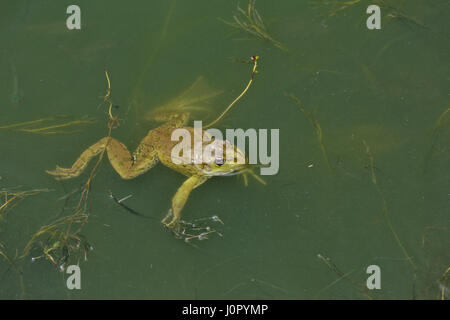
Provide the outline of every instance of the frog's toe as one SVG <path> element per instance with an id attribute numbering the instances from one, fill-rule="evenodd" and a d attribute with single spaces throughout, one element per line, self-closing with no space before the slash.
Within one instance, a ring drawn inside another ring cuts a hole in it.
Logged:
<path id="1" fill-rule="evenodd" d="M 174 218 L 173 214 L 173 210 L 171 209 L 169 209 L 167 214 L 166 215 L 161 221 L 161 222 L 165 227 L 172 228 L 174 227 L 177 220 L 177 219 Z"/>
<path id="2" fill-rule="evenodd" d="M 60 174 L 60 173 L 57 169 L 55 170 L 45 170 L 46 173 L 50 175 L 57 176 L 61 175 Z"/>
<path id="3" fill-rule="evenodd" d="M 57 165 L 55 170 L 46 170 L 45 172 L 55 177 L 56 180 L 60 180 L 69 179 L 78 175 L 71 170 L 72 169 L 62 168 L 58 166 Z"/>
<path id="4" fill-rule="evenodd" d="M 54 177 L 56 180 L 60 180 L 67 179 L 67 177 L 65 177 L 60 173 L 56 171 L 52 171 L 46 170 L 45 172 L 50 175 L 54 176 Z"/>
<path id="5" fill-rule="evenodd" d="M 165 226 L 166 227 L 173 230 L 177 230 L 180 229 L 180 223 L 178 219 L 172 219 L 170 222 L 166 223 L 163 222 L 163 223 Z"/>
<path id="6" fill-rule="evenodd" d="M 56 169 L 55 171 L 62 172 L 71 172 L 73 171 L 72 168 L 67 168 L 59 167 L 57 164 Z"/>

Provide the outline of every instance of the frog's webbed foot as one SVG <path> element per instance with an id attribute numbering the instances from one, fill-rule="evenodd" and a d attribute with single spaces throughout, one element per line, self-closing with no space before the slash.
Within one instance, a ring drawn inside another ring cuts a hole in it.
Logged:
<path id="1" fill-rule="evenodd" d="M 192 223 L 181 219 L 181 212 L 188 198 L 191 191 L 205 182 L 209 178 L 202 176 L 191 176 L 181 185 L 172 199 L 172 205 L 168 213 L 161 222 L 166 227 L 170 229 L 176 238 L 189 242 L 194 239 L 201 240 L 208 239 L 208 236 L 213 233 L 221 234 L 205 223 L 211 220 L 217 222 L 224 223 L 216 216 L 194 220 Z"/>
<path id="2" fill-rule="evenodd" d="M 170 209 L 168 213 L 162 222 L 167 228 L 169 228 L 175 237 L 175 238 L 180 239 L 188 243 L 194 240 L 207 240 L 211 234 L 216 234 L 222 237 L 222 234 L 214 228 L 208 225 L 208 221 L 217 222 L 223 225 L 222 221 L 219 217 L 215 215 L 211 217 L 201 218 L 193 220 L 195 221 L 190 222 L 179 219 L 173 219 L 172 211 Z M 172 220 L 168 223 L 165 222 L 170 219 Z"/>

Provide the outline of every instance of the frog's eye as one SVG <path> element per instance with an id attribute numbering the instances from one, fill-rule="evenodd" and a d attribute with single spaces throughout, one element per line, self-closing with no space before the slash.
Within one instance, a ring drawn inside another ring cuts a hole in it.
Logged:
<path id="1" fill-rule="evenodd" d="M 221 158 L 219 158 L 215 160 L 215 164 L 218 166 L 222 166 L 224 164 L 224 160 Z"/>

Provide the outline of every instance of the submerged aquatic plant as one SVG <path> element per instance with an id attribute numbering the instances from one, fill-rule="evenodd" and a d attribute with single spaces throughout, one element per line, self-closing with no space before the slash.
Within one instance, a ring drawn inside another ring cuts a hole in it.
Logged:
<path id="1" fill-rule="evenodd" d="M 23 199 L 28 196 L 35 195 L 44 192 L 48 192 L 52 190 L 46 189 L 37 189 L 21 191 L 16 191 L 9 189 L 0 189 L 0 197 L 4 200 L 0 204 L 0 220 L 2 220 L 5 214 L 19 203 Z"/>
<path id="2" fill-rule="evenodd" d="M 439 116 L 433 128 L 433 135 L 444 125 L 448 122 L 450 122 L 450 107 L 449 107 Z"/>
<path id="3" fill-rule="evenodd" d="M 37 189 L 22 191 L 4 188 L 0 190 L 0 222 L 4 221 L 6 214 L 20 203 L 24 199 L 29 196 L 36 195 L 44 192 L 48 192 L 52 190 L 46 189 Z M 18 256 L 18 250 L 15 250 L 15 255 L 11 255 L 7 252 L 9 247 L 4 243 L 0 241 L 0 261 L 3 260 L 7 262 L 8 266 L 8 270 L 12 270 L 18 275 L 22 294 L 23 298 L 24 290 L 23 274 L 20 263 L 22 258 Z"/>
<path id="4" fill-rule="evenodd" d="M 326 264 L 328 268 L 336 274 L 339 278 L 328 285 L 319 291 L 316 295 L 317 296 L 334 285 L 340 280 L 344 280 L 350 284 L 354 288 L 359 291 L 361 295 L 370 300 L 374 299 L 369 293 L 367 287 L 358 283 L 348 276 L 354 272 L 354 270 L 350 271 L 351 272 L 344 273 L 334 264 L 330 258 L 322 256 L 320 253 L 316 255 L 320 260 Z"/>
<path id="5" fill-rule="evenodd" d="M 389 19 L 395 19 L 404 23 L 425 29 L 430 29 L 416 18 L 403 13 L 399 7 L 398 3 L 395 1 L 377 0 L 373 0 L 373 4 L 377 5 L 384 10 L 382 12 L 387 12 L 385 16 Z M 339 13 L 343 11 L 361 3 L 361 0 L 348 0 L 344 1 L 336 0 L 324 0 L 322 1 L 316 1 L 313 3 L 319 2 L 324 5 L 332 7 L 332 9 L 326 14 L 330 17 L 336 16 Z M 395 5 L 390 4 L 390 2 L 394 3 Z"/>
<path id="6" fill-rule="evenodd" d="M 295 96 L 294 95 L 285 93 L 286 96 L 290 98 L 293 102 L 297 104 L 307 119 L 308 119 L 315 130 L 319 145 L 321 150 L 327 166 L 331 174 L 332 168 L 329 161 L 328 154 L 325 147 L 323 139 L 323 132 L 319 122 L 318 122 L 313 113 L 307 110 L 306 109 L 303 105 L 301 101 Z"/>
<path id="7" fill-rule="evenodd" d="M 4 258 L 7 262 L 11 264 L 13 263 L 11 259 L 6 253 L 5 249 L 5 245 L 4 244 L 0 242 L 0 256 Z"/>
<path id="8" fill-rule="evenodd" d="M 449 291 L 450 279 L 450 265 L 443 273 L 440 278 L 439 282 L 440 296 L 439 298 L 442 300 L 449 299 L 450 297 Z"/>
<path id="9" fill-rule="evenodd" d="M 82 233 L 82 229 L 89 221 L 90 211 L 88 207 L 90 196 L 90 191 L 95 174 L 103 155 L 102 153 L 100 158 L 91 171 L 87 181 L 82 187 L 75 190 L 62 197 L 65 201 L 63 212 L 69 198 L 80 191 L 80 198 L 76 207 L 69 215 L 54 218 L 53 222 L 42 225 L 37 231 L 33 233 L 22 249 L 16 248 L 14 256 L 8 253 L 12 251 L 5 243 L 0 242 L 0 261 L 6 261 L 8 265 L 6 272 L 12 270 L 18 275 L 21 289 L 21 297 L 25 298 L 25 290 L 23 270 L 23 263 L 31 256 L 31 262 L 42 260 L 49 261 L 57 270 L 64 271 L 69 264 L 79 264 L 82 260 L 86 261 L 88 253 L 93 247 Z M 54 133 L 65 133 L 67 132 L 53 131 L 83 123 L 93 123 L 90 119 L 70 121 L 38 128 L 37 125 L 47 122 L 61 119 L 61 117 L 51 117 L 4 126 L 0 129 L 49 134 Z M 10 189 L 0 189 L 0 220 L 23 199 L 28 196 L 50 191 L 46 189 L 38 189 L 23 191 L 18 191 Z M 108 137 L 112 130 L 119 126 L 119 119 L 112 112 L 111 92 L 109 74 L 105 71 L 108 88 L 102 103 L 108 105 Z"/>
<path id="10" fill-rule="evenodd" d="M 85 237 L 80 234 L 82 226 L 88 222 L 88 215 L 82 210 L 77 210 L 75 213 L 58 219 L 47 225 L 40 227 L 38 231 L 33 234 L 30 239 L 24 247 L 20 255 L 17 249 L 15 257 L 9 256 L 6 251 L 6 245 L 0 242 L 0 254 L 15 270 L 19 265 L 18 263 L 28 256 L 32 252 L 39 251 L 38 256 L 33 257 L 30 261 L 34 261 L 44 257 L 59 269 L 64 270 L 69 261 L 69 257 L 79 257 L 83 252 L 86 261 L 88 249 L 92 251 L 92 247 L 87 241 Z M 17 205 L 25 197 L 51 191 L 47 189 L 36 189 L 27 191 L 13 191 L 1 190 L 0 195 L 4 197 L 4 201 L 0 206 L 0 218 L 4 218 L 5 214 Z M 73 231 L 74 225 L 79 227 Z"/>
<path id="11" fill-rule="evenodd" d="M 238 12 L 233 16 L 234 22 L 230 22 L 223 20 L 222 21 L 227 24 L 235 28 L 243 30 L 261 39 L 269 41 L 276 47 L 284 51 L 287 51 L 287 48 L 278 41 L 276 40 L 268 33 L 266 25 L 264 23 L 262 18 L 255 7 L 255 0 L 249 0 L 247 11 L 244 10 L 238 6 L 237 8 Z"/>
<path id="12" fill-rule="evenodd" d="M 397 19 L 397 20 L 413 26 L 419 27 L 423 29 L 429 29 L 429 28 L 416 18 L 412 16 L 410 16 L 401 11 L 401 9 L 397 6 L 392 5 L 385 0 L 377 0 L 376 3 L 382 8 L 389 12 L 386 16 L 387 17 L 391 19 Z"/>
<path id="13" fill-rule="evenodd" d="M 31 260 L 33 262 L 39 259 L 44 258 L 52 263 L 58 269 L 62 271 L 70 264 L 75 263 L 79 264 L 81 256 L 87 262 L 87 252 L 93 249 L 85 237 L 80 234 L 82 226 L 87 223 L 88 215 L 81 212 L 76 213 L 59 219 L 52 223 L 41 227 L 31 238 L 23 250 L 21 258 L 23 258 L 33 251 L 39 252 L 37 256 L 32 257 Z M 80 226 L 74 231 L 71 230 L 74 225 Z"/>
<path id="14" fill-rule="evenodd" d="M 24 132 L 28 133 L 41 134 L 66 134 L 70 133 L 79 132 L 77 130 L 73 131 L 68 131 L 67 129 L 72 127 L 91 124 L 96 123 L 95 119 L 91 118 L 83 118 L 74 120 L 70 120 L 70 117 L 63 115 L 59 116 L 49 117 L 33 120 L 1 126 L 0 125 L 0 130 L 8 130 Z M 40 127 L 36 125 L 47 123 L 48 125 Z"/>
<path id="15" fill-rule="evenodd" d="M 368 158 L 369 164 L 369 174 L 372 182 L 381 200 L 382 217 L 383 217 L 385 223 L 389 229 L 396 243 L 401 250 L 405 258 L 411 267 L 413 274 L 413 280 L 415 283 L 417 276 L 417 266 L 412 257 L 404 246 L 391 221 L 387 202 L 381 189 L 377 181 L 375 170 L 374 158 L 371 151 L 369 146 L 365 140 L 361 140 L 365 149 L 365 152 Z"/>
<path id="16" fill-rule="evenodd" d="M 350 7 L 354 5 L 359 3 L 362 0 L 350 0 L 348 1 L 339 1 L 334 4 L 336 7 L 331 11 L 329 15 L 332 16 L 336 15 L 337 13 Z"/>
<path id="17" fill-rule="evenodd" d="M 424 162 L 424 170 L 427 170 L 428 164 L 432 157 L 445 152 L 448 151 L 448 144 L 445 136 L 444 139 L 439 138 L 444 132 L 445 125 L 450 122 L 450 107 L 449 107 L 441 113 L 432 129 L 430 150 L 425 157 Z M 444 140 L 445 142 L 442 146 L 439 140 Z"/>

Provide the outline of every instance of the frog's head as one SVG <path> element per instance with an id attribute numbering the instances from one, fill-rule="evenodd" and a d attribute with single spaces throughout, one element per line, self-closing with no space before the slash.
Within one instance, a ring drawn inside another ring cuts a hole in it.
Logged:
<path id="1" fill-rule="evenodd" d="M 202 166 L 202 171 L 205 175 L 212 176 L 224 176 L 240 174 L 248 168 L 248 160 L 244 152 L 226 140 L 215 140 L 204 147 Z"/>

